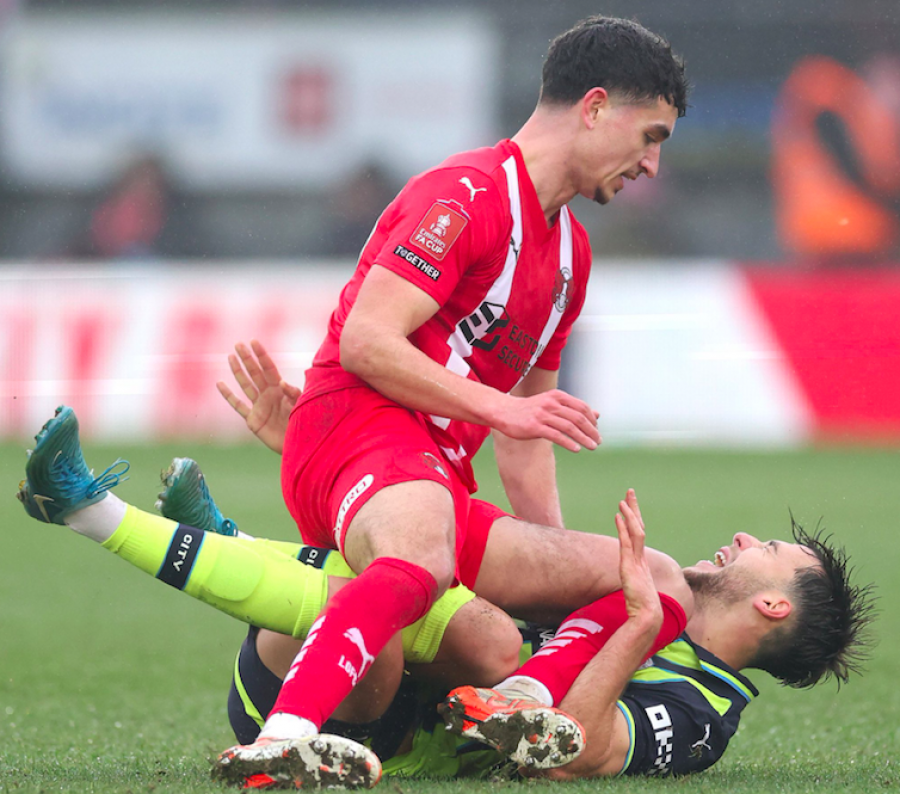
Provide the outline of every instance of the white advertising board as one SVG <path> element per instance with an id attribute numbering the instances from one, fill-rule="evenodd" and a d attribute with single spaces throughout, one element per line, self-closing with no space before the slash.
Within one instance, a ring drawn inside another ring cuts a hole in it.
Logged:
<path id="1" fill-rule="evenodd" d="M 232 381 L 226 358 L 236 341 L 258 338 L 266 344 L 290 382 L 302 384 L 304 371 L 325 335 L 327 321 L 355 264 L 349 261 L 335 267 L 313 262 L 276 264 L 253 262 L 155 268 L 6 267 L 0 273 L 0 437 L 29 439 L 61 402 L 76 407 L 86 435 L 95 438 L 244 438 L 247 432 L 215 390 L 216 380 Z M 587 302 L 563 358 L 564 386 L 600 411 L 604 444 L 692 444 L 787 445 L 808 442 L 813 420 L 782 352 L 755 309 L 739 269 L 726 263 L 682 265 L 677 267 L 629 265 L 594 268 Z"/>
<path id="2" fill-rule="evenodd" d="M 286 188 L 334 184 L 367 161 L 377 160 L 406 178 L 457 151 L 494 143 L 498 135 L 496 119 L 497 40 L 485 18 L 473 13 L 430 13 L 411 10 L 400 15 L 375 12 L 342 16 L 258 13 L 190 15 L 167 13 L 148 15 L 22 15 L 8 32 L 0 74 L 0 139 L 3 161 L 15 177 L 29 184 L 83 188 L 109 178 L 131 155 L 148 151 L 161 156 L 185 184 L 203 188 Z"/>
<path id="3" fill-rule="evenodd" d="M 610 263 L 593 269 L 586 304 L 573 330 L 563 366 L 570 389 L 600 412 L 604 444 L 705 444 L 775 446 L 807 443 L 814 422 L 785 355 L 754 302 L 739 268 L 723 261 L 679 263 Z"/>

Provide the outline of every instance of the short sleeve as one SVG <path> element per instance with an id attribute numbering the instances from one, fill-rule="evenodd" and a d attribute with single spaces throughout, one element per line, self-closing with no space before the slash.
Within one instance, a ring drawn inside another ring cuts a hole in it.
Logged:
<path id="1" fill-rule="evenodd" d="M 467 271 L 497 260 L 498 252 L 504 253 L 508 244 L 510 224 L 509 211 L 492 178 L 475 168 L 451 167 L 428 172 L 412 180 L 386 210 L 379 223 L 383 231 L 378 237 L 378 248 L 373 254 L 373 261 L 412 282 L 443 306 Z"/>

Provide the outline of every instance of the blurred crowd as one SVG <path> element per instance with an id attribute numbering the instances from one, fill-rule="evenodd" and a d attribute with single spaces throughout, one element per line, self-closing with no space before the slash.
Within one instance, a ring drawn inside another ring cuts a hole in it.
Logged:
<path id="1" fill-rule="evenodd" d="M 726 258 L 812 266 L 900 262 L 900 49 L 900 9 L 871 0 L 854 5 L 832 0 L 830 6 L 847 13 L 868 8 L 857 30 L 851 16 L 815 20 L 791 37 L 784 18 L 730 20 L 725 10 L 719 17 L 678 15 L 665 4 L 650 1 L 634 5 L 612 3 L 604 12 L 632 15 L 665 33 L 684 55 L 695 90 L 689 112 L 664 150 L 660 177 L 629 184 L 614 204 L 600 209 L 577 199 L 572 208 L 591 234 L 596 258 Z M 328 186 L 298 183 L 291 188 L 214 189 L 190 183 L 173 163 L 164 147 L 124 141 L 117 167 L 84 189 L 61 189 L 13 178 L 7 163 L 0 162 L 0 258 L 15 261 L 69 260 L 276 259 L 355 257 L 378 216 L 407 177 L 374 156 Z M 488 4 L 504 43 L 496 138 L 517 127 L 534 102 L 537 79 L 523 81 L 519 62 L 531 62 L 553 31 L 594 10 L 590 3 L 573 2 L 564 10 L 528 1 L 535 14 L 512 17 L 497 4 Z M 277 14 L 285 5 L 274 2 L 255 7 L 256 13 Z M 401 13 L 408 5 L 398 1 L 379 5 Z M 342 0 L 335 9 L 353 9 L 353 0 Z"/>

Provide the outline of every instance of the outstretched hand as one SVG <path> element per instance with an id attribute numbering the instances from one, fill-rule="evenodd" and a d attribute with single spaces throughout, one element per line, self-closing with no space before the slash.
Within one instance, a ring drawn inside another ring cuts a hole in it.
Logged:
<path id="1" fill-rule="evenodd" d="M 597 426 L 598 413 L 581 400 L 557 388 L 528 396 L 507 398 L 502 410 L 490 425 L 511 438 L 522 440 L 537 439 L 546 439 L 572 452 L 577 452 L 584 448 L 593 450 L 602 442 Z"/>
<path id="2" fill-rule="evenodd" d="M 619 512 L 615 518 L 620 545 L 620 559 L 619 564 L 621 584 L 625 597 L 627 610 L 630 618 L 641 618 L 650 622 L 662 620 L 662 610 L 657 589 L 647 560 L 644 553 L 645 532 L 640 510 L 634 490 L 629 489 L 624 500 L 619 503 Z"/>
<path id="3" fill-rule="evenodd" d="M 238 398 L 223 381 L 217 383 L 217 390 L 233 409 L 244 419 L 247 426 L 264 444 L 277 453 L 281 454 L 290 414 L 301 394 L 301 389 L 284 381 L 272 359 L 262 344 L 254 339 L 249 347 L 243 343 L 238 343 L 235 347 L 236 354 L 230 354 L 228 360 L 234 378 L 246 397 L 250 401 L 249 405 Z"/>

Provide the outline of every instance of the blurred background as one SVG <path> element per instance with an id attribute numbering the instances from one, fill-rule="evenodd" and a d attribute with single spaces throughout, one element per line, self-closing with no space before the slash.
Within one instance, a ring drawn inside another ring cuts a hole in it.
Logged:
<path id="1" fill-rule="evenodd" d="M 90 432 L 111 435 L 221 435 L 226 418 L 211 384 L 228 374 L 223 357 L 237 338 L 260 337 L 296 382 L 321 339 L 327 314 L 379 212 L 408 178 L 454 152 L 510 137 L 529 115 L 537 98 L 542 58 L 552 37 L 593 12 L 632 17 L 667 37 L 685 60 L 694 89 L 689 112 L 664 148 L 660 177 L 631 184 L 608 208 L 575 201 L 573 210 L 591 234 L 597 271 L 583 321 L 571 345 L 565 385 L 599 406 L 611 441 L 797 444 L 822 439 L 900 440 L 900 182 L 900 7 L 895 0 L 788 0 L 767 4 L 695 0 L 446 1 L 435 8 L 406 0 L 299 2 L 268 0 L 0 0 L 0 436 L 27 437 L 60 400 L 76 404 Z"/>

